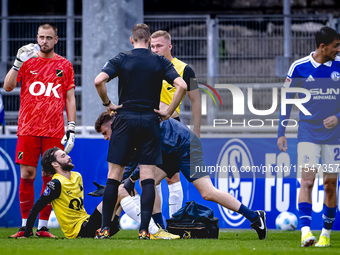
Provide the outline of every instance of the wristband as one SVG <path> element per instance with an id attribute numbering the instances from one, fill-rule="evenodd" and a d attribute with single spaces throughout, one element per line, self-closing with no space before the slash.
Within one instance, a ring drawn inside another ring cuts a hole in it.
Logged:
<path id="1" fill-rule="evenodd" d="M 20 68 L 17 67 L 13 65 L 13 67 L 12 67 L 15 71 L 19 71 Z"/>

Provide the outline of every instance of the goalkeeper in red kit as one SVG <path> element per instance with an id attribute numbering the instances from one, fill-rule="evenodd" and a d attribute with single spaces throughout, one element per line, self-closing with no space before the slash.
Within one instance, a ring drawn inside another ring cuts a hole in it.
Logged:
<path id="1" fill-rule="evenodd" d="M 47 23 L 42 25 L 38 29 L 37 40 L 38 44 L 29 44 L 24 46 L 19 49 L 13 66 L 7 74 L 3 86 L 5 91 L 12 91 L 16 86 L 21 87 L 20 100 L 20 107 L 17 133 L 18 137 L 16 151 L 16 164 L 20 165 L 21 178 L 19 189 L 19 194 L 20 206 L 22 217 L 22 226 L 17 233 L 11 236 L 12 238 L 21 237 L 24 233 L 27 219 L 30 211 L 34 203 L 34 181 L 36 176 L 39 157 L 48 149 L 55 146 L 65 150 L 68 154 L 73 148 L 75 136 L 75 126 L 76 108 L 74 92 L 75 87 L 74 82 L 74 73 L 72 65 L 69 61 L 54 52 L 54 47 L 58 41 L 57 28 L 52 24 Z M 47 230 L 47 224 L 51 210 L 50 204 L 41 211 L 39 218 L 38 229 L 36 236 L 41 237 L 47 237 L 56 238 Z M 42 193 L 47 183 L 51 180 L 52 176 L 46 176 L 43 171 L 42 176 L 43 182 Z M 68 120 L 67 131 L 65 135 L 63 111 L 65 106 Z"/>

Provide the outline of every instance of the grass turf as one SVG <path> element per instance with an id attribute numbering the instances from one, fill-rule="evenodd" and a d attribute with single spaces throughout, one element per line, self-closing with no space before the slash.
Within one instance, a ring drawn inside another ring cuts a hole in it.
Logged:
<path id="1" fill-rule="evenodd" d="M 340 253 L 340 231 L 333 231 L 331 237 L 331 247 L 323 248 L 318 248 L 314 247 L 304 248 L 300 247 L 300 231 L 292 231 L 294 232 L 272 230 L 268 232 L 266 240 L 258 240 L 256 232 L 251 230 L 220 230 L 219 239 L 153 240 L 137 240 L 138 231 L 134 231 L 122 230 L 117 234 L 108 240 L 82 239 L 74 239 L 70 240 L 66 239 L 60 229 L 51 229 L 51 233 L 61 237 L 57 240 L 32 237 L 25 239 L 10 239 L 7 237 L 16 232 L 18 229 L 8 228 L 0 228 L 0 255 L 7 255 L 17 254 L 24 255 L 31 255 L 78 254 L 90 255 L 119 254 L 129 255 L 144 254 L 150 255 L 153 254 L 183 254 L 187 255 L 196 254 L 262 254 L 300 254 L 308 252 L 310 254 L 331 254 Z M 317 238 L 321 231 L 313 231 Z"/>

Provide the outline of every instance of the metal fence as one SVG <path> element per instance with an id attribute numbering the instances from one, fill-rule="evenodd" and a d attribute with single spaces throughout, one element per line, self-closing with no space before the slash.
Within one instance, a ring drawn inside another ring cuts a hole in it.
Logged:
<path id="1" fill-rule="evenodd" d="M 214 83 L 222 83 L 237 84 L 242 87 L 252 86 L 255 88 L 254 95 L 255 109 L 268 109 L 271 104 L 271 87 L 281 85 L 290 64 L 295 60 L 305 56 L 315 49 L 314 34 L 320 27 L 327 25 L 339 30 L 340 19 L 335 19 L 330 15 L 295 15 L 289 16 L 291 23 L 291 56 L 285 58 L 284 45 L 284 15 L 240 16 L 216 16 L 213 20 L 209 15 L 163 16 L 144 16 L 144 22 L 149 25 L 151 32 L 158 30 L 166 30 L 171 34 L 173 47 L 172 54 L 176 57 L 192 66 L 196 73 L 199 82 L 208 83 L 210 77 L 215 77 Z M 48 21 L 54 22 L 58 29 L 59 41 L 56 47 L 56 52 L 63 56 L 67 57 L 67 16 L 12 17 L 11 16 L 1 22 L 7 22 L 8 31 L 5 40 L 2 35 L 1 43 L 6 43 L 8 47 L 7 56 L 7 70 L 11 67 L 18 48 L 25 44 L 36 41 L 36 32 L 40 23 Z M 75 74 L 77 109 L 77 123 L 81 124 L 81 100 L 82 30 L 82 16 L 77 16 L 73 18 L 74 26 L 74 52 L 73 63 Z M 4 104 L 6 113 L 6 123 L 16 125 L 18 110 L 20 105 L 19 89 L 11 93 L 3 93 Z M 227 90 L 218 90 L 219 94 L 222 98 L 223 106 L 219 106 L 217 116 L 224 116 L 230 113 L 232 108 L 231 93 Z M 183 102 L 181 114 L 187 123 L 190 114 L 190 100 L 186 97 Z M 205 116 L 202 123 L 206 123 Z"/>
<path id="2" fill-rule="evenodd" d="M 218 16 L 219 32 L 219 76 L 227 81 L 247 83 L 257 81 L 266 83 L 271 82 L 281 82 L 283 77 L 278 77 L 278 65 L 284 54 L 284 16 L 246 16 L 240 17 Z M 292 53 L 289 62 L 290 62 L 307 55 L 315 48 L 314 35 L 317 30 L 326 25 L 330 25 L 329 16 L 291 16 L 291 29 L 292 33 L 291 48 Z"/>

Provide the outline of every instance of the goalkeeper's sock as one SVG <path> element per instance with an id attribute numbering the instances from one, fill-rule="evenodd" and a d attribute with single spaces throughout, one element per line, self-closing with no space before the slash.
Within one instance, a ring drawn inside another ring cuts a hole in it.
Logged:
<path id="1" fill-rule="evenodd" d="M 154 204 L 155 196 L 155 183 L 154 179 L 144 179 L 146 180 L 141 181 L 142 190 L 141 199 L 141 218 L 140 231 L 149 229 L 148 228 L 149 224 L 152 214 Z"/>
<path id="2" fill-rule="evenodd" d="M 322 217 L 323 221 L 323 229 L 327 229 L 330 230 L 332 228 L 334 220 L 335 220 L 336 211 L 336 207 L 332 208 L 327 207 L 324 203 L 323 206 L 323 213 Z"/>
<path id="3" fill-rule="evenodd" d="M 167 186 L 169 187 L 169 217 L 173 217 L 171 216 L 178 211 L 182 206 L 183 200 L 183 191 L 182 186 L 180 181 Z"/>
<path id="4" fill-rule="evenodd" d="M 158 225 L 163 229 L 165 229 L 165 227 L 162 214 L 161 212 L 159 213 L 154 214 L 153 213 L 152 218 L 157 225 Z"/>
<path id="5" fill-rule="evenodd" d="M 245 217 L 251 222 L 253 222 L 258 219 L 259 215 L 247 207 L 243 204 L 242 203 L 238 211 L 237 212 L 241 214 Z"/>
<path id="6" fill-rule="evenodd" d="M 127 196 L 120 201 L 120 203 L 123 209 L 128 216 L 134 220 L 139 224 L 140 224 L 141 220 L 140 213 L 141 215 L 140 207 L 139 207 L 135 204 L 133 199 L 129 196 Z M 149 229 L 148 229 L 151 234 L 155 234 L 158 230 L 158 228 L 155 223 L 153 219 L 150 220 Z"/>
<path id="7" fill-rule="evenodd" d="M 47 222 L 45 226 L 45 221 L 47 221 L 48 221 L 50 214 L 52 210 L 52 207 L 50 203 L 40 212 L 39 218 L 39 225 L 47 227 Z M 42 178 L 43 180 L 43 184 L 41 192 L 41 196 L 44 192 L 48 182 L 51 181 L 52 177 L 43 176 Z M 43 222 L 40 223 L 40 221 L 41 221 Z M 38 229 L 40 229 L 39 227 Z"/>
<path id="8" fill-rule="evenodd" d="M 40 220 L 39 218 L 38 224 L 38 228 L 37 229 L 39 230 L 43 227 L 47 227 L 48 220 Z"/>
<path id="9" fill-rule="evenodd" d="M 309 227 L 310 229 L 312 217 L 312 204 L 307 202 L 300 202 L 302 203 L 298 203 L 299 215 L 299 219 L 301 227 L 301 228 L 305 227 Z"/>
<path id="10" fill-rule="evenodd" d="M 19 196 L 21 213 L 22 215 L 22 219 L 27 219 L 30 212 L 34 204 L 34 179 L 25 179 L 21 178 L 19 188 Z"/>
<path id="11" fill-rule="evenodd" d="M 113 179 L 107 179 L 106 187 L 104 191 L 103 197 L 102 210 L 102 225 L 101 229 L 103 229 L 110 226 L 111 220 L 113 213 L 115 205 L 116 205 L 118 193 L 118 188 L 120 184 L 121 183 L 117 180 Z"/>

